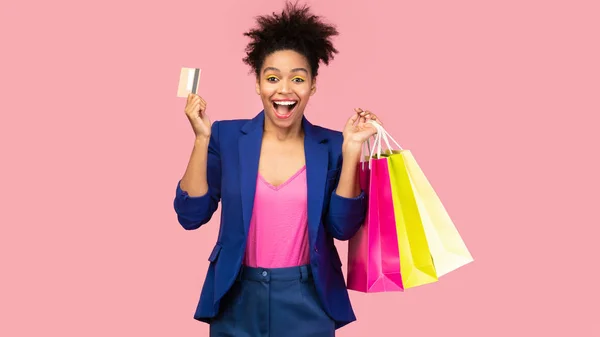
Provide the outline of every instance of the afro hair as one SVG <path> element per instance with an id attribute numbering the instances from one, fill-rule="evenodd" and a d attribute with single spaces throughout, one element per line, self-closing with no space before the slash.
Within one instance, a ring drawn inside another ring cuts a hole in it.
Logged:
<path id="1" fill-rule="evenodd" d="M 293 50 L 306 57 L 311 68 L 312 77 L 317 77 L 320 61 L 327 65 L 338 51 L 334 47 L 330 37 L 338 35 L 338 32 L 334 26 L 322 22 L 320 17 L 310 13 L 310 9 L 307 5 L 301 6 L 287 2 L 284 10 L 279 14 L 274 12 L 270 15 L 259 16 L 256 18 L 258 26 L 243 34 L 252 40 L 246 47 L 246 56 L 243 60 L 245 64 L 249 65 L 258 78 L 264 61 L 267 56 L 274 52 L 282 50 Z"/>

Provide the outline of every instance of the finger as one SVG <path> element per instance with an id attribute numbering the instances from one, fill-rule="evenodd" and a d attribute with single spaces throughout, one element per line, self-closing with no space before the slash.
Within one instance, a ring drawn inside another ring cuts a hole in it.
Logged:
<path id="1" fill-rule="evenodd" d="M 199 108 L 200 103 L 198 102 L 194 103 L 193 103 L 188 107 L 190 108 L 186 110 L 186 114 L 191 115 L 195 115 L 197 112 Z"/>
<path id="2" fill-rule="evenodd" d="M 360 116 L 361 116 L 360 119 L 360 123 L 362 124 L 366 123 L 366 116 L 364 111 L 363 111 Z"/>
<path id="3" fill-rule="evenodd" d="M 377 129 L 374 127 L 371 126 L 363 128 L 360 132 L 359 130 L 355 135 L 359 137 L 362 141 L 366 141 L 367 139 L 371 137 L 377 133 Z"/>
<path id="4" fill-rule="evenodd" d="M 367 120 L 373 120 L 379 123 L 379 119 L 378 121 L 377 116 L 370 111 L 366 111 L 365 116 Z"/>
<path id="5" fill-rule="evenodd" d="M 371 114 L 371 119 L 377 122 L 378 124 L 383 125 L 382 121 L 375 115 L 373 114 Z"/>
<path id="6" fill-rule="evenodd" d="M 360 116 L 365 116 L 365 112 L 366 114 L 365 110 L 361 109 L 358 109 L 357 114 Z"/>
<path id="7" fill-rule="evenodd" d="M 192 111 L 196 113 L 201 112 L 201 111 L 203 104 L 203 103 L 199 101 L 197 102 L 196 102 L 195 106 L 193 107 L 195 107 Z"/>
<path id="8" fill-rule="evenodd" d="M 190 107 L 198 106 L 201 102 L 198 100 L 196 99 L 192 101 L 190 105 Z"/>
<path id="9" fill-rule="evenodd" d="M 361 117 L 362 117 L 361 119 L 362 123 L 366 123 L 367 122 L 369 113 L 368 110 L 363 110 L 361 113 Z"/>
<path id="10" fill-rule="evenodd" d="M 193 111 L 194 103 L 191 103 L 187 104 L 184 110 L 184 113 L 185 111 L 186 115 L 188 115 Z"/>
<path id="11" fill-rule="evenodd" d="M 355 114 L 353 115 L 349 118 L 347 122 L 347 126 L 354 126 L 355 122 L 357 121 L 359 117 L 358 114 Z"/>

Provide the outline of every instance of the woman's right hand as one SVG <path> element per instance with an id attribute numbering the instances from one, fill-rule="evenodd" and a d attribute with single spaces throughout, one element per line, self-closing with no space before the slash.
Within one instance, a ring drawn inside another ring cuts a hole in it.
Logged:
<path id="1" fill-rule="evenodd" d="M 190 93 L 188 96 L 186 105 L 184 110 L 187 117 L 190 122 L 196 137 L 196 138 L 200 138 L 209 139 L 211 134 L 211 123 L 209 118 L 206 112 L 206 108 L 207 104 L 205 100 L 196 94 Z"/>

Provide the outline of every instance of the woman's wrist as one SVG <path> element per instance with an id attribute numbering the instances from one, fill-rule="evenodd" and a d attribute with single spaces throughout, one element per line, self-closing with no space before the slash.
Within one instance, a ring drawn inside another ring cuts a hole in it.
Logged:
<path id="1" fill-rule="evenodd" d="M 361 144 L 354 142 L 345 142 L 342 146 L 342 152 L 343 160 L 344 162 L 348 162 L 352 164 L 358 164 L 360 160 L 362 149 L 362 144 Z"/>
<path id="2" fill-rule="evenodd" d="M 207 148 L 209 144 L 210 140 L 210 136 L 206 137 L 203 136 L 199 136 L 195 138 L 194 146 L 196 147 Z"/>

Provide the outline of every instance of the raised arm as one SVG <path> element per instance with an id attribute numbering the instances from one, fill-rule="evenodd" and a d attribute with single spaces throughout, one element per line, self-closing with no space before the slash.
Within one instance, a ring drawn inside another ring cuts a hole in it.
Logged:
<path id="1" fill-rule="evenodd" d="M 220 149 L 218 137 L 218 121 L 212 125 L 206 113 L 206 102 L 199 96 L 190 93 L 185 109 L 186 115 L 190 121 L 196 137 L 191 155 L 185 173 L 177 185 L 174 206 L 179 222 L 184 228 L 189 230 L 198 228 L 209 221 L 216 210 L 220 199 L 220 190 L 221 170 Z"/>
<path id="2" fill-rule="evenodd" d="M 376 133 L 376 128 L 368 123 L 369 120 L 374 120 L 380 122 L 375 115 L 367 111 L 360 109 L 356 109 L 356 114 L 349 118 L 346 125 L 343 133 L 344 139 L 342 147 L 342 167 L 340 177 L 336 188 L 332 194 L 325 222 L 326 227 L 333 237 L 339 240 L 348 240 L 357 232 L 364 220 L 366 213 L 367 201 L 364 192 L 361 190 L 358 177 L 358 165 L 360 160 L 362 145 L 370 137 Z"/>

